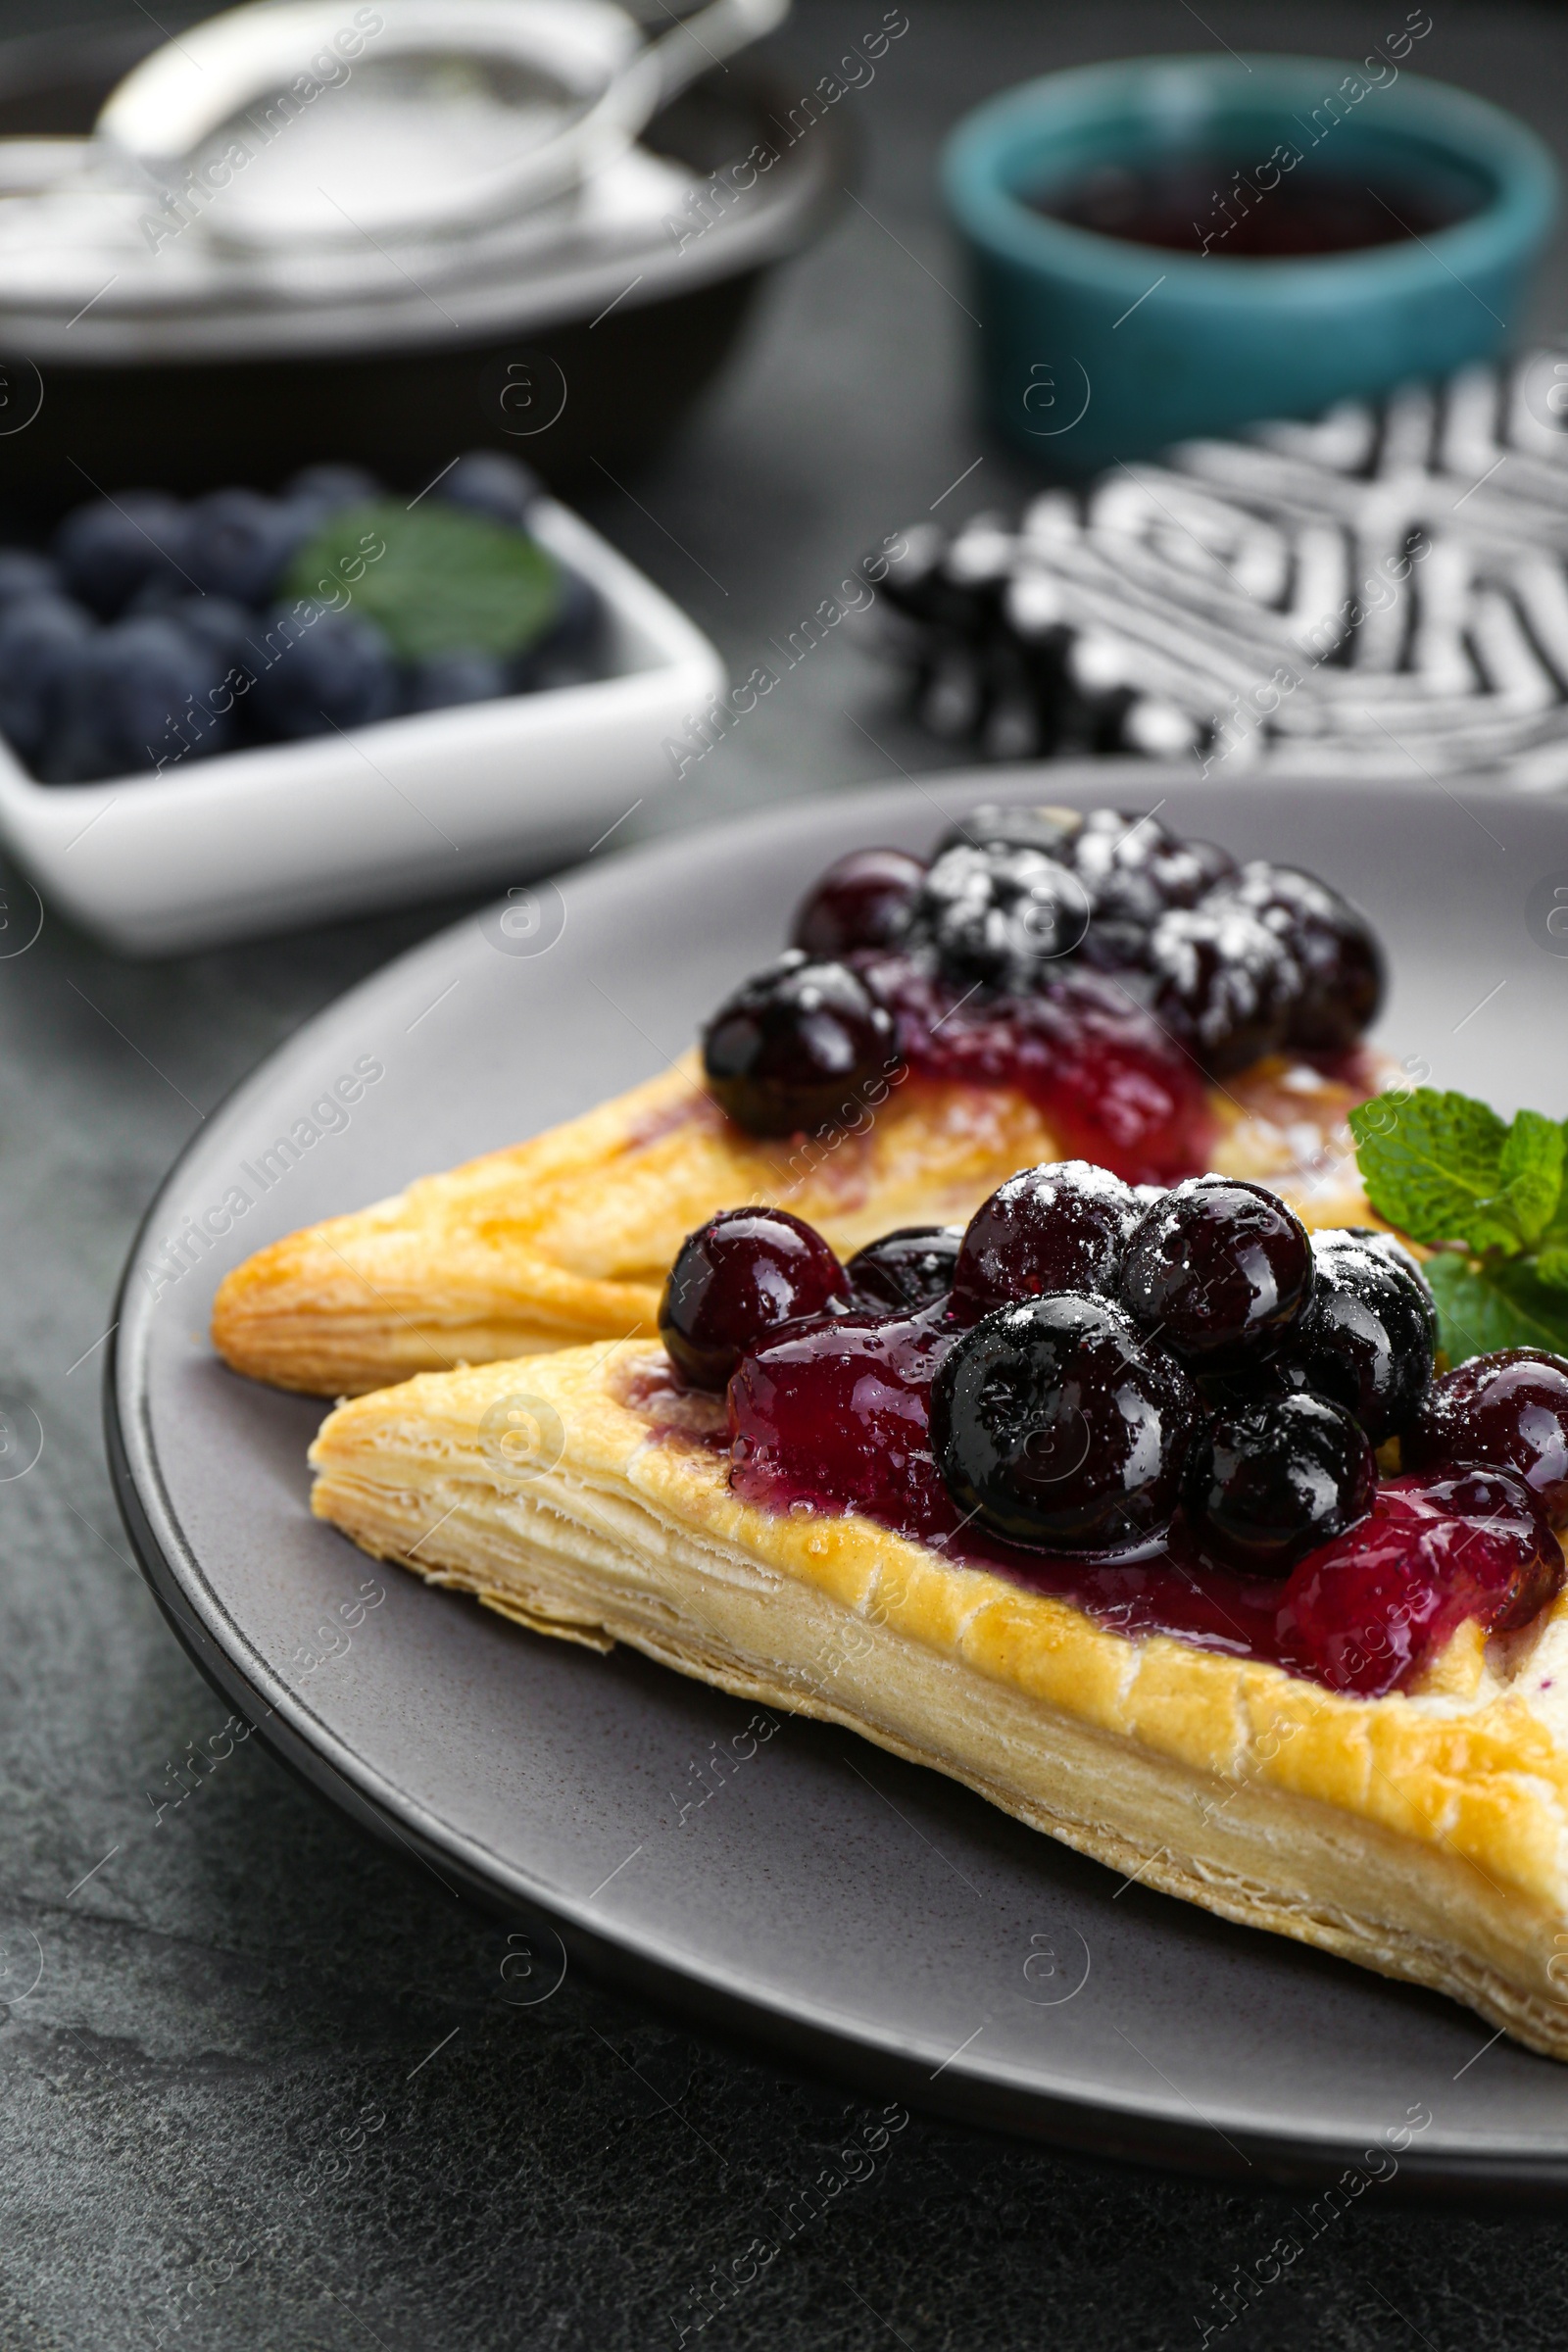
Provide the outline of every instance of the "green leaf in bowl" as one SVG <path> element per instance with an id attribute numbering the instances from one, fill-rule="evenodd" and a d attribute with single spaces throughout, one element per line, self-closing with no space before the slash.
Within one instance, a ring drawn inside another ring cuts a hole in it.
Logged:
<path id="1" fill-rule="evenodd" d="M 295 556 L 279 591 L 283 598 L 320 600 L 361 612 L 380 624 L 400 660 L 410 662 L 460 650 L 474 650 L 505 658 L 524 652 L 547 633 L 560 614 L 564 595 L 564 573 L 554 558 L 523 531 L 437 501 L 411 511 L 396 501 L 376 500 L 349 507 L 332 515 Z"/>

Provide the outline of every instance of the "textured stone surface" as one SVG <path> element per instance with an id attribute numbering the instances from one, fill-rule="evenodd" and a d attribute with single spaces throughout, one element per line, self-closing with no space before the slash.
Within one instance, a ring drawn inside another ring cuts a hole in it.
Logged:
<path id="1" fill-rule="evenodd" d="M 179 1143 L 235 1079 L 313 1009 L 444 917 L 432 910 L 149 968 L 120 964 L 51 920 L 30 952 L 0 966 L 0 1257 L 8 1281 L 0 1398 L 42 1423 L 43 1456 L 0 1492 L 0 2346 L 513 2347 L 1149 2347 L 1187 2345 L 1217 2322 L 1212 2288 L 1293 2228 L 1305 2250 L 1250 2316 L 1212 2339 L 1247 2347 L 1555 2346 L 1568 2261 L 1550 2216 L 1411 2209 L 1374 2186 L 1311 2239 L 1289 2199 L 1092 2166 L 909 2120 L 853 2182 L 878 2103 L 785 2078 L 572 1978 L 541 2007 L 511 2006 L 502 1933 L 358 1835 L 246 1742 L 179 1808 L 153 1815 L 185 1745 L 220 1731 L 226 1711 L 182 1657 L 131 1565 L 102 1468 L 97 1378 L 114 1284 L 139 1211 Z M 1012 77 L 1100 54 L 1201 45 L 1205 24 L 1165 3 L 1064 12 L 908 0 L 912 28 L 853 107 L 868 148 L 863 204 L 765 297 L 748 349 L 675 450 L 619 491 L 593 495 L 593 516 L 712 630 L 739 675 L 834 587 L 865 545 L 925 511 L 978 455 L 986 462 L 939 513 L 1017 496 L 1022 477 L 974 434 L 961 389 L 966 325 L 930 190 L 932 142 L 963 106 Z M 872 672 L 835 636 L 678 792 L 623 828 L 704 820 L 781 789 L 813 789 L 941 760 L 892 712 Z M 1444 4 L 1421 65 L 1517 106 L 1550 135 L 1568 55 L 1568 24 L 1553 12 Z M 1203 16 L 1224 41 L 1360 54 L 1404 9 L 1215 4 Z M 779 45 L 807 87 L 881 12 L 879 0 L 805 8 Z M 697 2332 L 693 2298 L 715 2270 L 756 2275 Z M 1568 310 L 1560 268 L 1546 282 L 1545 322 Z M 45 24 L 56 12 L 13 0 L 9 24 Z"/>

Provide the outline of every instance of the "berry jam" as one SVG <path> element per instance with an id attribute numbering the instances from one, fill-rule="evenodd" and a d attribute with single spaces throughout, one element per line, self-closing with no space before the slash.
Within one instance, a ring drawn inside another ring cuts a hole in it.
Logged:
<path id="1" fill-rule="evenodd" d="M 895 1015 L 900 1054 L 913 1071 L 941 1082 L 1013 1089 L 1033 1102 L 1058 1140 L 1061 1156 L 1088 1159 L 1132 1183 L 1168 1184 L 1207 1162 L 1212 1129 L 1203 1078 L 1193 1061 L 1119 981 L 1080 966 L 1054 971 L 1030 995 L 992 997 L 897 954 L 861 950 L 849 957 Z"/>
<path id="2" fill-rule="evenodd" d="M 979 1535 L 949 1494 L 929 1450 L 930 1380 L 961 1334 L 935 1309 L 905 1319 L 853 1314 L 794 1329 L 742 1364 L 729 1390 L 731 1488 L 743 1500 L 772 1509 L 857 1510 L 962 1564 L 995 1572 L 1078 1606 L 1102 1626 L 1127 1636 L 1165 1633 L 1208 1649 L 1264 1660 L 1336 1690 L 1372 1698 L 1403 1687 L 1468 1617 L 1496 1630 L 1527 1622 L 1563 1583 L 1563 1560 L 1540 1502 L 1513 1473 L 1476 1469 L 1394 1478 L 1380 1485 L 1363 1519 L 1306 1555 L 1284 1580 L 1240 1577 L 1209 1564 L 1180 1515 L 1163 1541 L 1110 1558 L 1058 1557 Z"/>

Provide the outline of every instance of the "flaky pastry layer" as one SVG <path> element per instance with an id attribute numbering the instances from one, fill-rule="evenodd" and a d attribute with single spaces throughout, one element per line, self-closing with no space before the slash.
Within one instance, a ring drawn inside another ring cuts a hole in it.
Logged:
<path id="1" fill-rule="evenodd" d="M 539 1137 L 416 1183 L 395 1199 L 299 1231 L 259 1251 L 224 1278 L 214 1306 L 214 1344 L 236 1370 L 283 1387 L 335 1396 L 383 1386 L 416 1372 L 547 1351 L 594 1340 L 655 1331 L 661 1284 L 684 1237 L 719 1209 L 754 1202 L 785 1206 L 819 1228 L 844 1256 L 901 1224 L 964 1221 L 1015 1170 L 1061 1154 L 1049 1126 L 1026 1099 L 1008 1090 L 907 1080 L 856 1132 L 768 1142 L 744 1135 L 710 1102 L 694 1053 L 668 1073 Z M 1344 1119 L 1364 1089 L 1325 1079 L 1309 1067 L 1273 1056 L 1212 1094 L 1215 1168 L 1271 1182 L 1318 1225 L 1359 1221 L 1367 1214 Z"/>
<path id="2" fill-rule="evenodd" d="M 532 1630 L 605 1648 L 617 1642 L 734 1693 L 841 1723 L 899 1754 L 948 1773 L 1018 1818 L 1151 1886 L 1449 1994 L 1542 2053 L 1568 2056 L 1568 1599 L 1506 1641 L 1464 1632 L 1416 1695 L 1364 1700 L 1166 1637 L 1127 1638 L 1074 1607 L 904 1539 L 859 1516 L 771 1514 L 731 1494 L 725 1456 L 655 1424 L 626 1398 L 660 1352 L 610 1344 L 430 1377 L 341 1404 L 317 1437 L 313 1508 L 371 1553 L 457 1588 Z"/>

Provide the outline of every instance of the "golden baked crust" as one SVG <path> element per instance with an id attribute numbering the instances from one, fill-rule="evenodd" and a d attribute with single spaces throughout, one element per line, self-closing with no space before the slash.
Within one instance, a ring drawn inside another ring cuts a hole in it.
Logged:
<path id="1" fill-rule="evenodd" d="M 983 1200 L 1014 1170 L 1061 1155 L 1048 1124 L 1018 1093 L 909 1079 L 863 1125 L 826 1146 L 813 1139 L 755 1140 L 735 1128 L 706 1094 L 695 1052 L 662 1076 L 537 1138 L 415 1184 L 395 1200 L 296 1232 L 255 1254 L 224 1278 L 214 1306 L 213 1341 L 234 1369 L 280 1386 L 332 1396 L 371 1389 L 418 1372 L 537 1352 L 655 1329 L 662 1281 L 683 1238 L 717 1210 L 754 1201 L 785 1206 L 819 1228 L 842 1255 L 901 1224 L 966 1220 Z M 1367 1214 L 1344 1119 L 1349 1107 L 1381 1081 L 1369 1055 L 1363 1087 L 1325 1079 L 1307 1065 L 1273 1056 L 1211 1094 L 1216 1168 L 1268 1180 L 1316 1224 L 1363 1221 Z"/>
<path id="2" fill-rule="evenodd" d="M 609 1344 L 425 1378 L 340 1405 L 315 1443 L 313 1508 L 371 1553 L 466 1592 L 531 1629 L 604 1648 L 617 1641 L 732 1692 L 840 1722 L 898 1753 L 947 1772 L 1017 1817 L 1145 1884 L 1454 1996 L 1539 2051 L 1568 2056 L 1568 1597 L 1505 1640 L 1465 1628 L 1415 1694 L 1365 1700 L 1165 1637 L 1122 1637 L 1066 1603 L 943 1557 L 858 1515 L 777 1515 L 743 1503 L 729 1491 L 725 1456 L 656 1423 L 630 1399 L 662 1351 Z M 508 1453 L 513 1423 L 531 1436 L 519 1466 Z"/>

